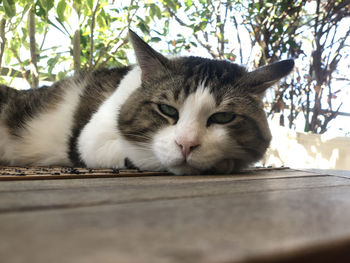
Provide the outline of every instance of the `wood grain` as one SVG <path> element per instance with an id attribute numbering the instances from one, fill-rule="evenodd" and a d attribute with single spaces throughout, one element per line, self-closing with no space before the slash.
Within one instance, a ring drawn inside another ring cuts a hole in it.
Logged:
<path id="1" fill-rule="evenodd" d="M 69 167 L 20 167 L 0 166 L 0 181 L 17 180 L 36 180 L 59 179 L 66 179 L 89 178 L 105 178 L 122 177 L 145 176 L 163 175 L 167 175 L 170 173 L 162 172 L 147 171 L 129 170 L 105 169 L 94 169 L 74 167 L 75 168 Z"/>
<path id="2" fill-rule="evenodd" d="M 275 170 L 271 169 L 263 170 L 250 170 L 238 175 L 176 176 L 171 175 L 126 177 L 94 178 L 43 180 L 13 180 L 0 182 L 0 257 L 2 262 L 10 263 L 25 262 L 31 263 L 86 262 L 172 262 L 249 262 L 349 262 L 350 236 L 350 183 L 349 172 L 325 171 L 308 171 L 288 169 Z"/>

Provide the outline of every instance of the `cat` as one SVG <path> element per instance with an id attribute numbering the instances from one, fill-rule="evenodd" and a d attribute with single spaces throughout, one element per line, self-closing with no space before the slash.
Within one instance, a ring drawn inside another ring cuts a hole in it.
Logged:
<path id="1" fill-rule="evenodd" d="M 268 65 L 249 72 L 243 67 L 227 61 L 210 59 L 191 56 L 168 59 L 153 49 L 130 29 L 129 35 L 137 60 L 137 65 L 88 72 L 57 82 L 50 86 L 29 90 L 16 90 L 3 85 L 0 86 L 0 164 L 22 166 L 48 166 L 53 165 L 124 169 L 131 165 L 141 170 L 166 171 L 176 174 L 230 173 L 246 167 L 262 158 L 271 140 L 271 135 L 263 108 L 262 98 L 266 89 L 291 72 L 294 66 L 293 60 L 285 60 Z"/>

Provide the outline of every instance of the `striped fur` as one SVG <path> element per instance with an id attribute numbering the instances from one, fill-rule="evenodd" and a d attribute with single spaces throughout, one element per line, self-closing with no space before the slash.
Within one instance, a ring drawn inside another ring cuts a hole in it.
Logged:
<path id="1" fill-rule="evenodd" d="M 57 165 L 124 168 L 131 165 L 143 170 L 166 170 L 178 174 L 196 174 L 208 172 L 227 173 L 240 169 L 260 159 L 268 147 L 271 137 L 261 100 L 262 95 L 268 87 L 289 73 L 293 67 L 293 61 L 284 61 L 249 72 L 242 67 L 226 61 L 219 61 L 195 57 L 166 58 L 151 48 L 134 33 L 130 31 L 130 37 L 138 62 L 137 66 L 101 70 L 76 76 L 56 83 L 50 87 L 43 87 L 37 90 L 19 91 L 0 85 L 0 163 L 8 165 Z M 213 122 L 215 114 L 223 112 L 227 113 L 233 118 L 224 123 Z M 170 113 L 163 110 L 170 108 Z"/>

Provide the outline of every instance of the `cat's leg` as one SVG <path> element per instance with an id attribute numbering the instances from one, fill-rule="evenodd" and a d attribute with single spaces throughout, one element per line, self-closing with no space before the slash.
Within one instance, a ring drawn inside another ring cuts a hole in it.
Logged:
<path id="1" fill-rule="evenodd" d="M 80 155 L 83 161 L 87 167 L 94 168 L 106 168 L 125 169 L 125 159 L 127 158 L 120 142 L 121 141 L 117 139 L 111 140 L 104 140 L 100 138 L 95 138 L 88 140 L 80 140 L 79 151 L 80 151 Z"/>

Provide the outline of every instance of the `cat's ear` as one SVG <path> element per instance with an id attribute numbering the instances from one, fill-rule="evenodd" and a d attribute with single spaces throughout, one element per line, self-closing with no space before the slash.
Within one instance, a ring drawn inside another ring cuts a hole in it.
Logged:
<path id="1" fill-rule="evenodd" d="M 294 61 L 291 59 L 285 60 L 273 63 L 269 65 L 261 67 L 251 72 L 250 71 L 246 77 L 245 85 L 248 85 L 249 89 L 252 93 L 259 94 L 264 94 L 265 90 L 290 73 L 294 67 Z"/>
<path id="2" fill-rule="evenodd" d="M 131 42 L 134 49 L 137 60 L 142 72 L 142 81 L 146 81 L 152 78 L 153 75 L 157 72 L 163 72 L 168 66 L 168 59 L 153 49 L 136 34 L 136 33 L 129 29 L 129 38 Z"/>

